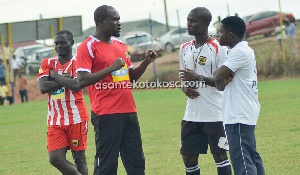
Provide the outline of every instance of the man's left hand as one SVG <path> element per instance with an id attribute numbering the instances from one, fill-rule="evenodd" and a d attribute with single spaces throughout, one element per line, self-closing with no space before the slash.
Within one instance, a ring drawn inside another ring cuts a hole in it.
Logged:
<path id="1" fill-rule="evenodd" d="M 158 56 L 158 54 L 153 50 L 151 49 L 147 51 L 145 56 L 145 60 L 146 60 L 150 63 L 152 63 Z"/>

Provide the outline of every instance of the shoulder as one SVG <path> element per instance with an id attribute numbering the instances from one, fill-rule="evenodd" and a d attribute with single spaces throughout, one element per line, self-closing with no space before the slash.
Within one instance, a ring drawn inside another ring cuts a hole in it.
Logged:
<path id="1" fill-rule="evenodd" d="M 90 37 L 86 38 L 86 40 L 85 40 L 79 45 L 78 49 L 80 49 L 87 48 L 87 47 L 98 43 L 99 42 L 101 41 L 96 38 L 92 36 L 88 36 Z"/>
<path id="2" fill-rule="evenodd" d="M 194 43 L 195 42 L 194 38 L 193 40 L 183 43 L 180 48 L 182 50 L 188 47 Z"/>
<path id="3" fill-rule="evenodd" d="M 127 47 L 127 46 L 123 41 L 116 38 L 111 38 L 111 44 L 116 45 L 118 47 Z"/>

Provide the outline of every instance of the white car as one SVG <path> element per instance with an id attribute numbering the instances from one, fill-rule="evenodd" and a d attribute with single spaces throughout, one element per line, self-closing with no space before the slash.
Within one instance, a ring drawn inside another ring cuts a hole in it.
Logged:
<path id="1" fill-rule="evenodd" d="M 14 55 L 16 55 L 16 58 L 20 60 L 23 65 L 26 64 L 27 61 L 31 60 L 31 57 L 35 50 L 42 49 L 40 48 L 45 48 L 46 46 L 42 44 L 32 44 L 34 45 L 29 45 L 16 48 L 15 52 L 14 50 Z"/>
<path id="2" fill-rule="evenodd" d="M 56 53 L 53 47 L 46 47 L 34 51 L 30 58 L 32 58 L 31 59 L 27 61 L 27 64 L 25 68 L 25 73 L 30 75 L 37 74 L 41 63 L 44 58 L 48 58 L 52 57 L 56 55 Z"/>
<path id="3" fill-rule="evenodd" d="M 143 60 L 147 50 L 152 49 L 159 55 L 157 56 L 161 56 L 164 50 L 163 49 L 162 45 L 156 40 L 148 33 L 143 31 L 133 31 L 135 32 L 131 32 L 127 33 L 119 39 L 121 39 L 127 45 L 128 49 L 131 59 L 132 62 Z"/>
<path id="4" fill-rule="evenodd" d="M 180 46 L 184 43 L 194 39 L 194 36 L 189 35 L 186 27 L 183 27 L 179 28 L 174 28 L 160 37 L 159 38 L 160 43 L 161 43 L 164 48 L 165 51 L 169 53 L 174 52 L 174 50 L 180 48 Z M 208 31 L 209 35 L 213 35 L 212 36 L 216 35 L 216 29 L 214 28 L 209 28 Z"/>
<path id="5" fill-rule="evenodd" d="M 34 51 L 30 58 L 32 58 L 31 59 L 27 61 L 27 64 L 25 68 L 25 73 L 33 75 L 33 74 L 37 74 L 41 63 L 43 59 L 48 58 L 50 58 L 56 56 L 55 48 L 53 47 L 46 47 Z M 75 57 L 78 46 L 82 43 L 77 43 L 72 46 L 72 55 Z"/>

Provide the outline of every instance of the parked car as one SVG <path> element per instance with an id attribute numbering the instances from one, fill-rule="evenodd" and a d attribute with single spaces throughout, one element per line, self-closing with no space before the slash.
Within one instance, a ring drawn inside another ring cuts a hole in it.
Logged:
<path id="1" fill-rule="evenodd" d="M 268 36 L 270 36 L 274 31 L 276 26 L 280 19 L 280 13 L 275 11 L 266 11 L 262 12 L 251 15 L 246 16 L 242 18 L 244 21 L 246 25 L 246 29 L 245 36 L 247 38 L 251 36 L 257 35 L 261 35 L 262 34 L 267 37 Z M 289 13 L 282 13 L 282 20 L 285 22 L 291 21 L 295 22 L 295 18 L 294 18 L 293 14 Z"/>
<path id="2" fill-rule="evenodd" d="M 16 55 L 16 58 L 20 60 L 23 63 L 21 64 L 25 64 L 28 61 L 26 60 L 30 60 L 32 55 L 34 51 L 42 48 L 45 48 L 46 46 L 42 44 L 34 44 L 32 45 L 24 46 L 16 48 L 15 52 L 14 50 L 14 55 Z"/>
<path id="3" fill-rule="evenodd" d="M 29 59 L 25 68 L 25 73 L 28 74 L 32 75 L 37 74 L 41 63 L 44 58 L 48 58 L 52 57 L 56 55 L 55 51 L 53 47 L 47 47 L 36 50 L 34 53 L 33 53 L 30 60 Z"/>
<path id="4" fill-rule="evenodd" d="M 136 31 L 134 32 L 126 33 L 124 36 L 120 37 L 120 41 L 121 40 L 127 45 L 130 57 L 132 62 L 143 60 L 147 50 L 152 49 L 160 56 L 161 56 L 164 50 L 163 49 L 162 45 L 149 34 L 149 33 L 141 31 Z"/>
<path id="5" fill-rule="evenodd" d="M 184 43 L 194 39 L 194 36 L 189 35 L 186 27 L 183 27 L 179 28 L 174 28 L 160 37 L 159 38 L 160 43 L 161 43 L 164 48 L 165 51 L 169 53 L 174 52 L 174 50 L 180 48 L 180 46 Z M 208 33 L 213 36 L 216 34 L 216 29 L 214 28 L 209 28 Z"/>
<path id="6" fill-rule="evenodd" d="M 25 68 L 25 72 L 26 74 L 30 74 L 32 75 L 37 74 L 40 67 L 40 65 L 43 59 L 48 58 L 50 58 L 56 56 L 56 51 L 55 53 L 54 47 L 46 47 L 34 51 L 34 52 L 32 55 L 30 60 L 28 60 L 28 62 Z M 76 54 L 77 49 L 80 44 L 81 43 L 75 43 L 72 48 L 72 55 L 75 56 Z"/>

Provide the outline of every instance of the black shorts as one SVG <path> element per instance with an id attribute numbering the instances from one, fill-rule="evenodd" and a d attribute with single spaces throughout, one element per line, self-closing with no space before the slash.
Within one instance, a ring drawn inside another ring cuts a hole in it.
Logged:
<path id="1" fill-rule="evenodd" d="M 119 155 L 120 155 L 125 168 L 128 175 L 137 175 L 135 174 L 143 175 L 145 170 L 145 162 L 144 155 L 142 147 L 142 143 L 139 124 L 136 112 L 135 113 L 113 114 L 97 116 L 96 114 L 92 113 L 91 119 L 94 126 L 96 147 L 96 151 L 94 169 L 94 175 L 105 174 L 117 174 L 118 160 Z"/>
<path id="2" fill-rule="evenodd" d="M 181 145 L 180 152 L 183 156 L 184 155 L 207 154 L 208 146 L 209 145 L 210 146 L 210 150 L 212 154 L 216 154 L 223 153 L 227 151 L 228 144 L 227 141 L 223 124 L 223 122 L 194 122 L 182 120 L 181 125 Z"/>

